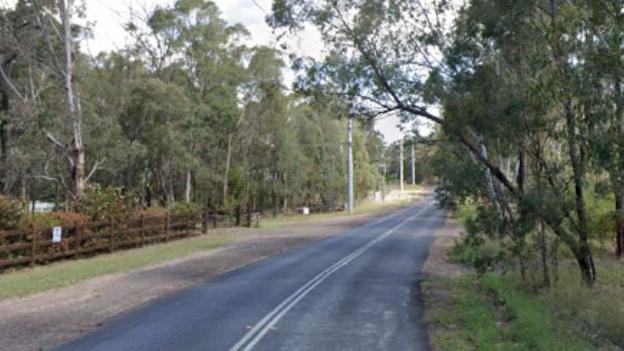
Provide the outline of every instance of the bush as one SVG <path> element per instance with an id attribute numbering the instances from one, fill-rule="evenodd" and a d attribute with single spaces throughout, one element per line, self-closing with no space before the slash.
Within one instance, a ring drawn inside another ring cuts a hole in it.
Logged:
<path id="1" fill-rule="evenodd" d="M 89 222 L 89 217 L 85 214 L 73 212 L 62 212 L 58 211 L 60 212 L 55 212 L 49 213 L 49 216 L 61 223 L 58 225 L 67 226 L 71 226 L 77 224 L 85 224 Z"/>
<path id="2" fill-rule="evenodd" d="M 87 186 L 84 192 L 77 202 L 76 210 L 81 213 L 88 216 L 92 221 L 109 221 L 107 220 L 121 221 L 130 215 L 132 209 L 136 207 L 137 203 L 136 197 L 130 194 L 124 193 L 123 189 L 111 187 L 103 188 L 96 184 Z"/>
<path id="3" fill-rule="evenodd" d="M 33 227 L 38 230 L 52 228 L 50 227 L 59 226 L 63 223 L 57 218 L 56 218 L 49 213 L 38 213 L 25 215 L 21 218 L 19 225 L 20 229 L 25 230 L 29 229 Z"/>
<path id="4" fill-rule="evenodd" d="M 2 195 L 0 195 L 0 230 L 11 230 L 18 229 L 20 224 L 21 219 L 25 213 L 25 207 L 21 202 Z"/>
<path id="5" fill-rule="evenodd" d="M 201 205 L 194 203 L 189 203 L 181 202 L 174 205 L 171 210 L 171 215 L 176 216 L 181 216 L 179 217 L 186 216 L 195 217 L 201 214 Z"/>
<path id="6" fill-rule="evenodd" d="M 465 203 L 457 207 L 457 211 L 458 221 L 465 227 L 465 232 L 456 243 L 452 250 L 451 255 L 454 260 L 471 266 L 480 274 L 493 270 L 500 264 L 507 260 L 510 253 L 507 249 L 505 243 L 499 238 L 495 214 L 492 210 L 484 206 L 477 206 L 473 203 Z"/>

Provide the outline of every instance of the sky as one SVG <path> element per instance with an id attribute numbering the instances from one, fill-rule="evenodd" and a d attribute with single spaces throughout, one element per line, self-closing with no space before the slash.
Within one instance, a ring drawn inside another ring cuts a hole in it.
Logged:
<path id="1" fill-rule="evenodd" d="M 130 7 L 141 7 L 150 9 L 158 5 L 163 6 L 173 4 L 176 0 L 86 0 L 86 20 L 92 25 L 93 35 L 82 48 L 90 54 L 95 55 L 102 51 L 110 51 L 123 48 L 129 39 L 123 28 L 123 24 L 130 18 Z M 266 15 L 270 12 L 272 0 L 213 0 L 218 5 L 222 12 L 222 17 L 229 23 L 242 23 L 251 34 L 249 45 L 261 45 L 276 46 L 276 40 L 271 29 L 265 22 Z M 288 45 L 290 49 L 300 56 L 308 56 L 316 58 L 321 58 L 323 54 L 323 44 L 318 32 L 308 27 L 301 35 L 289 39 Z M 404 134 L 398 126 L 399 122 L 396 117 L 390 116 L 376 121 L 375 128 L 383 134 L 387 143 L 398 141 Z M 293 77 L 292 72 L 286 71 L 285 76 L 286 83 L 291 82 Z M 0 5 L 10 3 L 16 0 L 0 0 Z"/>

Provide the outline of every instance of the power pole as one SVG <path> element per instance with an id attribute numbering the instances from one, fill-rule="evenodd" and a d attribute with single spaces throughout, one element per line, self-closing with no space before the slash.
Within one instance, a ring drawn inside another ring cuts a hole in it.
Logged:
<path id="1" fill-rule="evenodd" d="M 353 162 L 352 137 L 352 133 L 353 125 L 352 118 L 348 117 L 348 125 L 347 132 L 348 130 L 347 141 L 347 152 L 348 174 L 348 190 L 347 205 L 348 213 L 351 214 L 353 213 Z"/>
<path id="2" fill-rule="evenodd" d="M 403 138 L 400 139 L 399 163 L 400 183 L 400 194 L 403 195 L 404 191 L 404 167 L 403 163 L 404 159 L 403 150 Z"/>
<path id="3" fill-rule="evenodd" d="M 382 202 L 385 202 L 386 189 L 385 186 L 385 180 L 387 169 L 385 162 L 382 167 L 383 171 L 382 170 L 381 186 L 382 198 Z"/>
<path id="4" fill-rule="evenodd" d="M 416 184 L 415 183 L 416 176 L 415 175 L 415 157 L 414 144 L 414 140 L 412 140 L 411 147 L 411 180 L 413 188 Z"/>

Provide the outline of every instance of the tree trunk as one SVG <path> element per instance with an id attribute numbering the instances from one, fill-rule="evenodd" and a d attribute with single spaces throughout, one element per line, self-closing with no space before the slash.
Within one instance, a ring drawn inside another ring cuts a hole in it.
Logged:
<path id="1" fill-rule="evenodd" d="M 70 9 L 66 0 L 58 0 L 58 6 L 63 28 L 63 40 L 65 64 L 65 69 L 63 74 L 65 89 L 66 100 L 72 125 L 73 137 L 73 148 L 72 152 L 73 162 L 73 168 L 72 177 L 74 189 L 73 190 L 75 198 L 79 198 L 83 193 L 86 182 L 86 155 L 82 135 L 82 118 L 79 103 L 77 103 L 73 85 L 73 69 L 72 46 L 72 37 L 70 19 Z"/>
<path id="2" fill-rule="evenodd" d="M 588 241 L 588 227 L 586 210 L 584 202 L 584 178 L 584 161 L 577 142 L 576 128 L 574 112 L 572 110 L 572 101 L 567 101 L 565 105 L 565 113 L 567 134 L 568 150 L 572 167 L 574 184 L 575 198 L 575 209 L 578 222 L 578 248 L 574 250 L 581 273 L 583 279 L 588 285 L 592 285 L 596 279 L 596 274 L 593 259 Z"/>
<path id="3" fill-rule="evenodd" d="M 232 146 L 234 134 L 235 130 L 239 128 L 245 116 L 246 106 L 244 106 L 241 111 L 240 115 L 235 126 L 234 130 L 228 133 L 227 150 L 225 169 L 223 183 L 223 203 L 226 204 L 228 193 L 228 186 L 229 174 L 231 165 L 232 151 Z"/>
<path id="4" fill-rule="evenodd" d="M 615 193 L 615 212 L 616 216 L 615 221 L 616 247 L 616 254 L 617 258 L 621 258 L 624 253 L 624 189 L 618 189 Z"/>
<path id="5" fill-rule="evenodd" d="M 399 145 L 399 172 L 400 188 L 400 192 L 401 196 L 403 195 L 404 191 L 404 165 L 403 144 L 403 138 L 401 138 Z"/>
<path id="6" fill-rule="evenodd" d="M 223 179 L 223 203 L 226 204 L 228 195 L 228 186 L 229 174 L 231 163 L 231 158 L 233 137 L 233 133 L 229 133 L 228 135 L 227 148 L 225 168 Z"/>
<path id="7" fill-rule="evenodd" d="M 9 125 L 7 120 L 10 107 L 8 94 L 3 91 L 0 107 L 0 193 L 8 193 L 8 185 L 7 174 L 9 150 Z"/>
<path id="8" fill-rule="evenodd" d="M 184 200 L 186 203 L 190 203 L 191 201 L 192 180 L 192 178 L 191 170 L 187 169 L 186 174 L 185 185 Z"/>
<path id="9" fill-rule="evenodd" d="M 413 187 L 415 187 L 416 183 L 415 164 L 415 157 L 414 142 L 412 139 L 411 146 L 411 182 Z"/>
<path id="10" fill-rule="evenodd" d="M 616 122 L 618 129 L 618 140 L 616 146 L 618 149 L 615 154 L 619 156 L 614 167 L 617 174 L 611 174 L 613 186 L 614 186 L 616 222 L 615 224 L 616 246 L 616 257 L 621 258 L 624 253 L 624 165 L 622 165 L 622 161 L 624 158 L 624 98 L 622 92 L 621 82 L 618 77 L 615 81 L 616 107 Z"/>
<path id="11" fill-rule="evenodd" d="M 546 232 L 544 224 L 544 221 L 540 219 L 540 236 L 539 240 L 540 244 L 540 249 L 542 265 L 543 281 L 544 286 L 550 286 L 550 281 L 548 263 L 547 245 L 546 236 Z"/>

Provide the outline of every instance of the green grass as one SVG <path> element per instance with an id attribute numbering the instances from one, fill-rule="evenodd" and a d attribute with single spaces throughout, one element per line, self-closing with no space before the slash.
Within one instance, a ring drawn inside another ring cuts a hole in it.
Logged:
<path id="1" fill-rule="evenodd" d="M 216 248 L 232 241 L 231 237 L 219 234 L 210 234 L 193 238 L 180 240 L 165 244 L 155 245 L 137 249 L 122 251 L 116 253 L 103 255 L 88 259 L 61 262 L 39 267 L 11 272 L 0 275 L 0 300 L 15 297 L 20 297 L 56 288 L 67 286 L 88 279 L 108 274 L 128 271 L 167 261 Z"/>
<path id="2" fill-rule="evenodd" d="M 340 217 L 349 216 L 345 210 L 340 212 L 318 213 L 307 215 L 296 214 L 294 215 L 284 215 L 273 218 L 269 216 L 264 216 L 260 222 L 261 228 L 268 229 L 276 229 L 281 228 L 290 223 L 336 218 Z M 410 202 L 406 199 L 396 200 L 383 202 L 365 201 L 354 208 L 354 214 L 377 214 L 407 206 Z"/>
<path id="3" fill-rule="evenodd" d="M 616 350 L 613 345 L 598 342 L 583 332 L 582 326 L 553 312 L 545 295 L 536 295 L 519 288 L 517 281 L 513 276 L 504 277 L 493 275 L 486 275 L 482 279 L 473 274 L 469 274 L 457 280 L 442 278 L 429 278 L 424 286 L 427 306 L 426 319 L 432 327 L 431 340 L 436 350 L 444 351 L 481 350 L 542 350 L 546 351 L 605 350 Z M 449 302 L 443 303 L 435 300 L 435 291 L 448 293 L 451 297 Z"/>

